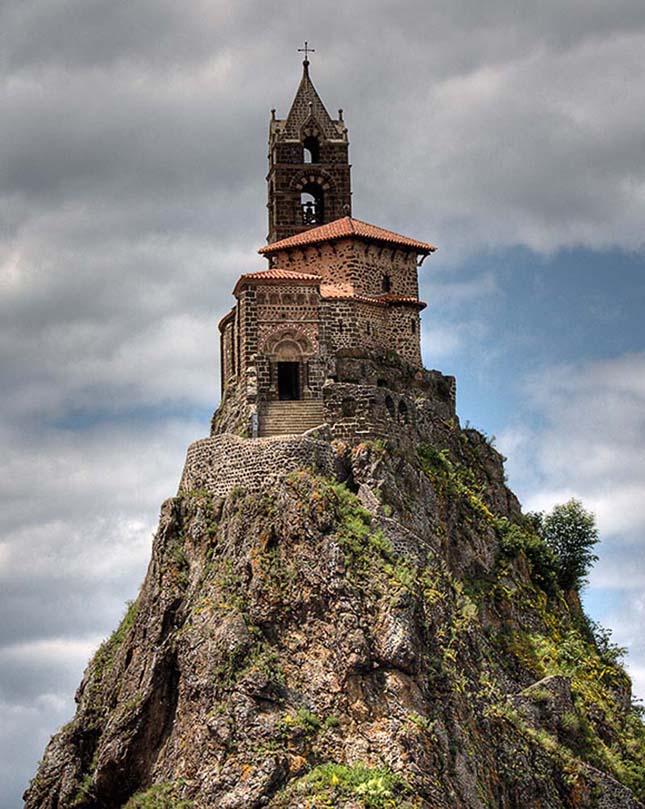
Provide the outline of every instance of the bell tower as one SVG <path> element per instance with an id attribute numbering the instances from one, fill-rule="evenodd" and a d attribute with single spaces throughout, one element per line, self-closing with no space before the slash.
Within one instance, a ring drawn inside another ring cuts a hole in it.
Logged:
<path id="1" fill-rule="evenodd" d="M 269 228 L 267 241 L 271 243 L 336 220 L 351 215 L 351 191 L 348 131 L 343 120 L 342 110 L 339 110 L 338 119 L 331 119 L 310 78 L 308 54 L 310 50 L 305 42 L 305 55 L 302 78 L 286 119 L 277 119 L 273 109 L 269 130 L 268 214 Z"/>

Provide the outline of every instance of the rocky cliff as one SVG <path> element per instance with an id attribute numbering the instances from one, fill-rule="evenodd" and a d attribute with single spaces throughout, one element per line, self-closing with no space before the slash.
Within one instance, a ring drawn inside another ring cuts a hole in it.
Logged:
<path id="1" fill-rule="evenodd" d="M 331 440 L 323 429 L 310 439 L 327 445 L 324 466 L 281 467 L 281 474 L 222 492 L 206 475 L 204 488 L 188 488 L 164 503 L 146 579 L 118 629 L 97 651 L 77 692 L 77 716 L 51 740 L 37 774 L 25 796 L 27 809 L 171 807 L 235 809 L 305 807 L 421 807 L 435 809 L 499 807 L 638 807 L 645 794 L 645 733 L 630 703 L 630 683 L 609 646 L 597 643 L 575 593 L 559 590 L 543 546 L 505 484 L 501 456 L 476 432 L 435 416 L 404 445 Z"/>

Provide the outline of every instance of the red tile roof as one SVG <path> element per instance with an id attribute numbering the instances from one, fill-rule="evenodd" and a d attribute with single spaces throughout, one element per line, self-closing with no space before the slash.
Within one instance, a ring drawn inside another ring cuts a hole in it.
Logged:
<path id="1" fill-rule="evenodd" d="M 389 293 L 373 296 L 349 293 L 340 288 L 328 287 L 321 291 L 321 297 L 328 299 L 345 300 L 351 300 L 365 303 L 385 306 L 389 304 L 395 304 L 397 303 L 415 305 L 420 309 L 427 307 L 426 303 L 412 296 L 403 296 Z"/>
<path id="2" fill-rule="evenodd" d="M 257 251 L 261 254 L 269 255 L 283 250 L 346 238 L 356 237 L 390 245 L 410 248 L 420 254 L 427 254 L 436 250 L 436 246 L 413 239 L 347 216 L 338 220 L 303 232 L 262 247 Z"/>
<path id="3" fill-rule="evenodd" d="M 248 283 L 257 283 L 265 280 L 281 282 L 319 283 L 321 279 L 319 275 L 295 271 L 290 271 L 277 268 L 273 268 L 266 270 L 242 275 L 239 279 L 232 293 L 236 295 L 243 286 Z"/>

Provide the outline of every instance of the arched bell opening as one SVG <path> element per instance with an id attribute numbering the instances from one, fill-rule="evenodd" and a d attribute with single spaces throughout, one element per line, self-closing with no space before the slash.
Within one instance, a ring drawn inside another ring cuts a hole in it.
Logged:
<path id="1" fill-rule="evenodd" d="M 312 135 L 305 137 L 303 144 L 303 162 L 306 164 L 316 164 L 320 162 L 320 146 L 318 138 Z"/>
<path id="2" fill-rule="evenodd" d="M 316 183 L 309 183 L 302 188 L 300 195 L 300 205 L 301 209 L 302 223 L 306 225 L 316 225 L 324 223 L 324 193 L 322 187 Z"/>

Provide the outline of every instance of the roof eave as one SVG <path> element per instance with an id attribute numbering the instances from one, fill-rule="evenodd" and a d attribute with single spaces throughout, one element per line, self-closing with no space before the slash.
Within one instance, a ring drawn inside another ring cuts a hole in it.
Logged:
<path id="1" fill-rule="evenodd" d="M 328 236 L 327 237 L 306 242 L 298 245 L 280 246 L 274 247 L 280 243 L 266 245 L 258 249 L 258 254 L 266 256 L 276 254 L 280 252 L 291 252 L 297 250 L 302 250 L 308 247 L 314 247 L 321 244 L 335 242 L 347 239 L 351 239 L 360 240 L 398 249 L 404 249 L 419 255 L 427 256 L 436 251 L 437 247 L 433 245 L 429 245 L 419 246 L 396 242 L 355 233 L 347 233 L 347 234 Z"/>

